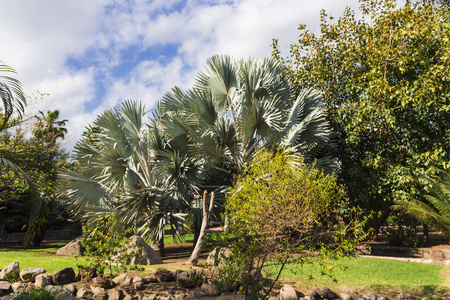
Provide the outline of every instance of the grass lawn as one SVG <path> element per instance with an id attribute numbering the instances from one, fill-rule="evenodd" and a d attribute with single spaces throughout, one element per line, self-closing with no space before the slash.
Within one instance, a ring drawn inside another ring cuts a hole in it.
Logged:
<path id="1" fill-rule="evenodd" d="M 326 286 L 339 292 L 338 287 L 344 287 L 358 291 L 360 294 L 365 292 L 378 293 L 390 296 L 396 296 L 400 291 L 409 292 L 416 296 L 430 296 L 434 294 L 441 296 L 450 294 L 450 291 L 446 285 L 445 278 L 441 275 L 450 272 L 450 267 L 402 261 L 372 258 L 354 258 L 352 259 L 345 259 L 336 263 L 333 272 L 337 282 L 326 276 L 321 276 L 321 270 L 318 265 L 288 266 L 282 272 L 281 277 L 286 280 L 291 280 L 296 282 L 296 286 L 301 290 L 306 290 L 314 286 Z M 348 266 L 347 270 L 341 270 L 338 266 Z"/>

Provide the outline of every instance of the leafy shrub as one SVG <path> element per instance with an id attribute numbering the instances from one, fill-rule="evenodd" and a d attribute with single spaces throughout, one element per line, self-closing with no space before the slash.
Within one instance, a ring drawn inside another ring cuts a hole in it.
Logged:
<path id="1" fill-rule="evenodd" d="M 35 289 L 33 290 L 29 293 L 23 293 L 13 298 L 15 300 L 54 300 L 56 299 L 54 295 L 49 291 L 45 290 L 45 288 L 41 288 L 39 289 Z"/>
<path id="2" fill-rule="evenodd" d="M 82 271 L 82 276 L 91 277 L 95 274 L 103 275 L 107 270 L 111 279 L 117 271 L 122 271 L 141 269 L 137 266 L 129 265 L 132 259 L 140 249 L 137 245 L 131 245 L 128 235 L 132 232 L 132 228 L 125 228 L 120 220 L 116 219 L 114 215 L 107 217 L 97 217 L 93 226 L 83 226 L 83 237 L 81 242 L 85 249 L 84 254 L 84 259 L 77 266 L 80 271 Z"/>
<path id="3" fill-rule="evenodd" d="M 226 205 L 228 219 L 231 227 L 227 233 L 227 242 L 233 255 L 223 258 L 217 270 L 221 286 L 226 289 L 242 289 L 248 299 L 263 299 L 268 297 L 284 266 L 289 263 L 307 263 L 317 259 L 330 275 L 333 268 L 332 261 L 354 251 L 354 244 L 365 237 L 361 223 L 356 222 L 355 210 L 345 217 L 349 220 L 346 224 L 337 211 L 343 198 L 343 192 L 333 176 L 326 176 L 319 170 L 305 165 L 300 157 L 289 155 L 287 151 L 269 152 L 262 149 L 247 167 L 243 176 L 239 178 L 235 185 L 229 192 Z M 270 283 L 261 281 L 260 273 L 269 271 L 263 268 L 269 264 L 279 265 L 278 273 L 264 273 L 274 279 Z"/>
<path id="4" fill-rule="evenodd" d="M 395 246 L 417 247 L 422 246 L 427 242 L 427 238 L 424 236 L 421 237 L 417 236 L 419 223 L 415 218 L 408 215 L 402 214 L 395 214 L 388 217 L 386 221 L 386 227 L 382 229 L 382 233 L 386 236 L 387 241 L 390 245 Z"/>

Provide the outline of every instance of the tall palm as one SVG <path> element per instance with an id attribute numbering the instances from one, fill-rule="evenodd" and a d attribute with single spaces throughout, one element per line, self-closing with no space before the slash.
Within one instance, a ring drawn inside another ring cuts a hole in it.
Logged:
<path id="1" fill-rule="evenodd" d="M 251 58 L 246 60 L 235 60 L 228 56 L 214 56 L 207 60 L 207 71 L 198 75 L 194 88 L 186 92 L 177 87 L 168 92 L 159 103 L 157 110 L 158 120 L 170 139 L 171 144 L 181 152 L 196 157 L 200 157 L 209 164 L 210 175 L 222 170 L 229 175 L 229 184 L 242 172 L 246 163 L 253 158 L 254 151 L 256 147 L 273 148 L 281 146 L 288 147 L 292 153 L 302 153 L 308 163 L 319 157 L 316 165 L 329 169 L 333 167 L 333 162 L 327 157 L 323 155 L 327 147 L 331 145 L 331 127 L 326 119 L 327 111 L 321 98 L 315 91 L 304 91 L 295 99 L 290 85 L 283 77 L 284 67 L 270 57 L 260 60 Z"/>
<path id="2" fill-rule="evenodd" d="M 55 144 L 58 138 L 64 139 L 67 129 L 64 127 L 68 121 L 67 119 L 62 120 L 58 120 L 60 116 L 60 110 L 55 110 L 53 111 L 48 111 L 44 114 L 45 113 L 39 110 L 39 115 L 36 115 L 37 122 L 33 129 L 33 133 L 36 138 L 46 142 L 48 145 Z"/>
<path id="3" fill-rule="evenodd" d="M 73 159 L 77 162 L 78 172 L 66 170 L 61 174 L 67 197 L 70 199 L 74 213 L 81 215 L 88 213 L 114 212 L 120 214 L 128 224 L 144 225 L 147 230 L 143 233 L 150 235 L 153 241 L 159 241 L 160 253 L 163 254 L 163 239 L 164 225 L 168 223 L 174 225 L 179 234 L 182 229 L 182 217 L 181 213 L 183 205 L 188 205 L 196 188 L 197 177 L 201 174 L 196 166 L 196 162 L 176 152 L 168 152 L 164 150 L 164 139 L 156 126 L 152 126 L 146 131 L 142 120 L 146 115 L 145 108 L 138 102 L 126 101 L 114 109 L 108 110 L 102 114 L 96 119 L 91 127 L 89 137 L 82 140 L 75 146 Z"/>
<path id="4" fill-rule="evenodd" d="M 416 199 L 399 200 L 393 208 L 398 209 L 415 217 L 436 230 L 450 235 L 450 171 L 446 171 L 438 169 L 434 169 L 434 175 L 428 176 L 423 178 L 425 181 L 425 187 L 429 189 L 429 194 L 424 196 L 428 202 L 427 202 Z"/>

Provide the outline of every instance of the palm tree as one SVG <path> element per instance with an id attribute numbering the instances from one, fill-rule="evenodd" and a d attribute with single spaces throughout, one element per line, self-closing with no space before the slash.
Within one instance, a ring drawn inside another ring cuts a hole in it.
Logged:
<path id="1" fill-rule="evenodd" d="M 333 147 L 330 125 L 326 119 L 327 111 L 321 98 L 314 90 L 302 91 L 299 96 L 295 97 L 289 82 L 282 77 L 286 68 L 272 58 L 239 60 L 225 56 L 214 56 L 207 60 L 207 71 L 198 74 L 194 88 L 186 92 L 177 87 L 171 89 L 158 104 L 156 121 L 165 133 L 170 147 L 189 157 L 195 157 L 203 163 L 204 173 L 203 190 L 215 191 L 217 202 L 224 202 L 223 191 L 232 184 L 243 171 L 246 164 L 253 159 L 256 148 L 276 149 L 280 147 L 287 147 L 292 154 L 302 153 L 306 163 L 315 163 L 317 167 L 330 171 L 334 169 L 334 162 L 326 155 L 328 147 Z M 196 213 L 198 221 L 202 219 L 201 197 L 197 197 Z M 200 228 L 200 222 L 195 222 L 196 235 Z"/>
<path id="2" fill-rule="evenodd" d="M 55 144 L 58 138 L 64 139 L 67 129 L 64 127 L 68 121 L 67 119 L 62 120 L 58 120 L 60 115 L 60 110 L 55 110 L 53 111 L 47 111 L 45 115 L 42 111 L 39 111 L 39 115 L 36 115 L 37 122 L 33 129 L 33 133 L 36 138 L 42 140 L 48 144 L 46 145 L 51 145 Z"/>
<path id="3" fill-rule="evenodd" d="M 26 98 L 23 92 L 21 82 L 15 78 L 8 75 L 1 75 L 3 73 L 9 73 L 16 74 L 16 71 L 12 68 L 0 62 L 0 94 L 0 98 L 2 102 L 3 108 L 2 116 L 0 126 L 0 132 L 6 128 L 11 117 L 14 113 L 18 113 L 20 117 L 23 114 L 26 103 Z"/>
<path id="4" fill-rule="evenodd" d="M 331 144 L 331 129 L 327 119 L 327 111 L 321 97 L 314 91 L 303 91 L 296 99 L 288 81 L 283 78 L 284 67 L 272 58 L 239 60 L 234 60 L 229 56 L 214 56 L 207 60 L 207 72 L 199 74 L 194 88 L 186 93 L 176 86 L 168 92 L 160 102 L 157 109 L 158 120 L 169 138 L 172 146 L 179 151 L 194 157 L 200 157 L 211 166 L 210 171 L 225 171 L 229 176 L 229 184 L 242 172 L 247 162 L 251 160 L 257 147 L 274 149 L 283 146 L 288 147 L 292 153 L 301 153 L 309 164 L 315 160 L 318 167 L 331 169 L 334 163 L 323 154 Z"/>
<path id="5" fill-rule="evenodd" d="M 79 215 L 88 215 L 94 213 L 116 213 L 123 218 L 129 224 L 141 225 L 146 229 L 143 234 L 152 237 L 152 244 L 164 257 L 164 249 L 163 238 L 165 224 L 173 225 L 178 235 L 182 233 L 182 223 L 183 219 L 180 213 L 189 203 L 196 188 L 197 179 L 201 174 L 197 166 L 197 162 L 175 151 L 171 152 L 165 150 L 164 139 L 157 126 L 150 126 L 148 130 L 144 130 L 143 118 L 147 115 L 145 109 L 139 102 L 126 101 L 114 109 L 108 110 L 97 118 L 89 129 L 89 137 L 82 140 L 75 146 L 73 159 L 77 162 L 78 173 L 67 169 L 61 174 L 67 196 L 70 200 L 73 211 Z"/>
<path id="6" fill-rule="evenodd" d="M 433 170 L 433 175 L 423 177 L 425 183 L 425 187 L 429 189 L 429 194 L 424 196 L 428 202 L 415 199 L 403 200 L 397 201 L 393 208 L 398 209 L 415 217 L 436 230 L 450 235 L 450 171 L 446 171 L 435 168 Z"/>

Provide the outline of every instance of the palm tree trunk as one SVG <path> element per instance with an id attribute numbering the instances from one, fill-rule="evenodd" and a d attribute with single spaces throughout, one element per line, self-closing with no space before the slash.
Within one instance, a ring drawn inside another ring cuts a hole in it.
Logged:
<path id="1" fill-rule="evenodd" d="M 211 193 L 210 204 L 209 208 L 207 211 L 206 204 L 206 198 L 207 192 L 205 189 L 203 196 L 203 218 L 199 236 L 197 242 L 189 260 L 188 263 L 195 265 L 199 259 L 204 241 L 206 228 L 208 223 L 209 217 L 211 216 L 213 208 L 214 196 L 214 192 Z"/>
<path id="2" fill-rule="evenodd" d="M 166 255 L 164 245 L 164 237 L 159 238 L 161 239 L 153 239 L 152 237 L 151 244 L 151 248 L 156 251 L 159 255 L 161 257 L 165 257 Z"/>

